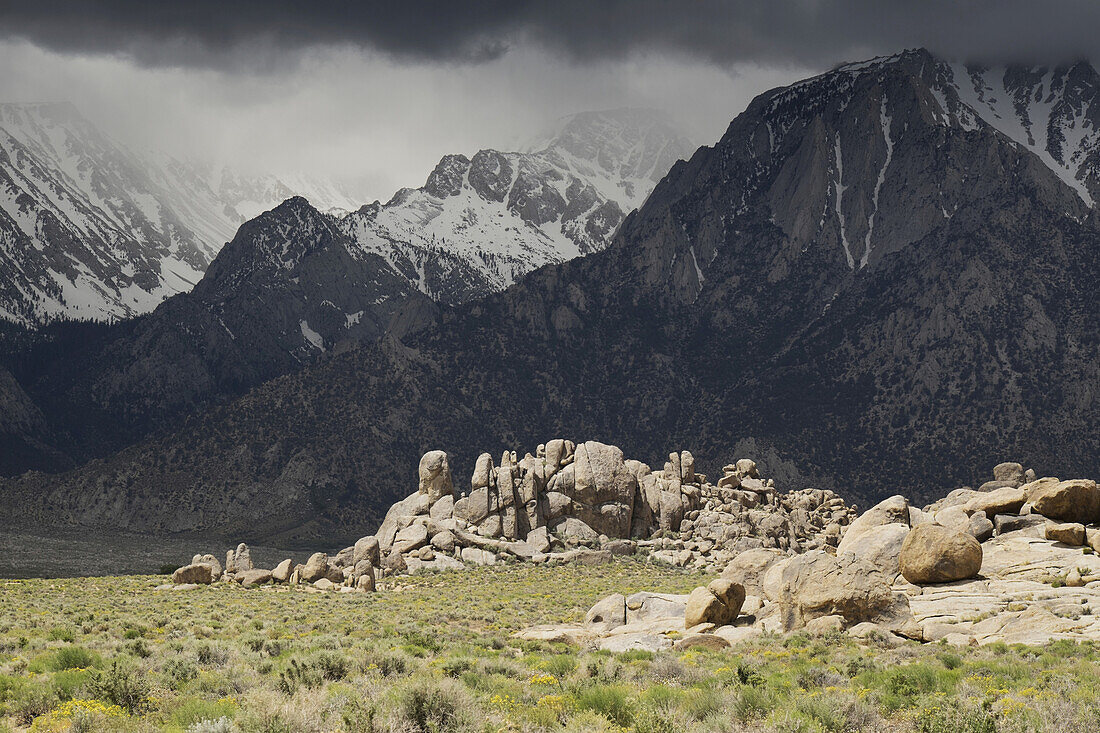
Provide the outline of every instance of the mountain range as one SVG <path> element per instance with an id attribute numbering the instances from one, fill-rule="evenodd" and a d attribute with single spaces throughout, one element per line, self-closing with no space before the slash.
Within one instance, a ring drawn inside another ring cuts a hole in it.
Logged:
<path id="1" fill-rule="evenodd" d="M 1050 68 L 963 67 L 919 50 L 854 64 L 758 96 L 717 141 L 672 166 L 638 210 L 625 217 L 606 249 L 531 272 L 500 292 L 477 297 L 478 288 L 420 301 L 427 278 L 404 277 L 416 292 L 391 312 L 378 337 L 331 347 L 302 367 L 261 383 L 238 400 L 220 402 L 104 458 L 59 475 L 30 473 L 2 485 L 30 521 L 57 520 L 138 530 L 209 533 L 297 541 L 354 538 L 377 522 L 391 502 L 410 493 L 421 452 L 446 449 L 458 476 L 468 475 L 479 451 L 529 450 L 553 436 L 603 440 L 659 465 L 670 450 L 691 447 L 704 471 L 749 454 L 782 483 L 832 487 L 848 497 L 868 501 L 901 492 L 918 500 L 971 481 L 987 466 L 1010 457 L 1049 474 L 1091 475 L 1100 470 L 1100 300 L 1094 296 L 1100 270 L 1097 164 L 1100 78 L 1086 62 Z M 445 202 L 466 195 L 473 163 L 454 160 L 421 193 Z M 33 431 L 44 388 L 28 389 L 17 369 L 9 382 L 15 423 Z M 309 225 L 285 230 L 285 242 L 312 241 L 324 216 L 299 199 L 271 213 Z M 219 276 L 227 284 L 255 268 L 246 258 Z M 253 249 L 260 260 L 280 259 L 287 248 Z M 344 219 L 324 231 L 354 241 Z"/>
<path id="2" fill-rule="evenodd" d="M 643 109 L 579 114 L 563 120 L 533 154 L 480 151 L 470 159 L 460 155 L 445 156 L 422 188 L 402 190 L 384 205 L 376 201 L 353 212 L 322 212 L 297 196 L 247 222 L 216 256 L 194 289 L 167 300 L 149 314 L 106 327 L 57 323 L 30 332 L 6 328 L 10 393 L 5 400 L 17 415 L 33 404 L 36 430 L 27 430 L 25 421 L 0 430 L 0 471 L 10 475 L 32 468 L 53 471 L 108 453 L 274 377 L 295 371 L 331 350 L 416 328 L 434 317 L 435 304 L 451 304 L 499 290 L 531 269 L 605 247 L 623 215 L 621 207 L 641 202 L 677 153 L 690 149 L 664 117 Z M 250 200 L 240 184 L 221 178 L 219 190 L 234 192 L 234 201 Z"/>

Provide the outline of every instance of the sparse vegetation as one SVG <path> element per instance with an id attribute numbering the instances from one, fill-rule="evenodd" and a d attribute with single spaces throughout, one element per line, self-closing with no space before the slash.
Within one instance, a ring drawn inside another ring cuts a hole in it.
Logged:
<path id="1" fill-rule="evenodd" d="M 699 583 L 699 576 L 675 569 L 627 561 L 599 567 L 506 566 L 403 579 L 377 594 L 317 594 L 296 590 L 249 590 L 222 584 L 186 592 L 154 592 L 160 577 L 3 581 L 0 615 L 0 731 L 171 731 L 179 733 L 330 732 L 632 731 L 642 733 L 733 731 L 905 731 L 928 733 L 1096 730 L 1100 723 L 1100 645 L 1057 642 L 1040 649 L 994 644 L 981 649 L 911 644 L 895 649 L 860 645 L 843 635 L 767 637 L 730 650 L 612 654 L 511 638 L 511 631 L 532 624 L 574 621 L 609 590 L 685 592 Z"/>

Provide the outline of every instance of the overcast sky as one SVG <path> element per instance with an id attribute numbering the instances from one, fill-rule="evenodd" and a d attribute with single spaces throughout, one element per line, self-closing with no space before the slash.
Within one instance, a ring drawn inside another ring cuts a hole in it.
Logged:
<path id="1" fill-rule="evenodd" d="M 144 0 L 0 2 L 0 101 L 72 101 L 106 132 L 133 146 L 223 161 L 245 170 L 294 171 L 360 181 L 366 196 L 385 199 L 399 186 L 420 184 L 443 153 L 509 147 L 548 126 L 557 116 L 575 111 L 635 106 L 668 110 L 698 143 L 712 143 L 755 94 L 847 61 L 922 45 L 950 57 L 1053 62 L 1076 57 L 1096 60 L 1100 46 L 1100 3 L 1089 0 L 921 0 L 798 0 L 759 2 L 696 0 L 585 0 L 445 2 L 285 2 L 278 0 L 159 2 Z"/>

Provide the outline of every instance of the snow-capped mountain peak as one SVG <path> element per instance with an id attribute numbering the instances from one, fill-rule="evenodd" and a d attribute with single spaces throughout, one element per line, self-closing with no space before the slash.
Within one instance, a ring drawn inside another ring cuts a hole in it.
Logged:
<path id="1" fill-rule="evenodd" d="M 553 130 L 514 153 L 484 148 L 470 157 L 458 154 L 444 156 L 420 189 L 401 189 L 384 205 L 346 216 L 341 224 L 365 251 L 380 254 L 422 291 L 440 301 L 455 302 L 504 288 L 532 269 L 603 249 L 627 213 L 637 207 L 676 160 L 689 156 L 695 148 L 661 114 L 643 109 L 580 113 L 559 121 Z"/>

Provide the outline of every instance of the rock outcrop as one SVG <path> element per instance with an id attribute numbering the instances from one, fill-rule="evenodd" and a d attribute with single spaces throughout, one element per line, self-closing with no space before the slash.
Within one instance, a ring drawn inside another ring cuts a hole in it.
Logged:
<path id="1" fill-rule="evenodd" d="M 381 563 L 385 574 L 452 568 L 455 563 L 491 564 L 503 557 L 537 562 L 570 561 L 596 562 L 600 555 L 586 554 L 583 548 L 598 548 L 612 555 L 628 555 L 642 549 L 655 561 L 718 572 L 741 551 L 768 547 L 782 553 L 836 546 L 856 512 L 831 491 L 809 489 L 784 493 L 761 477 L 754 461 L 745 458 L 726 466 L 716 486 L 696 470 L 694 456 L 688 451 L 672 452 L 660 470 L 624 456 L 620 448 L 594 441 L 580 442 L 554 438 L 521 458 L 515 451 L 504 451 L 497 464 L 487 452 L 476 459 L 467 494 L 454 492 L 447 454 L 439 450 L 426 453 L 420 463 L 418 491 L 393 504 L 375 535 L 378 553 L 402 558 Z"/>

